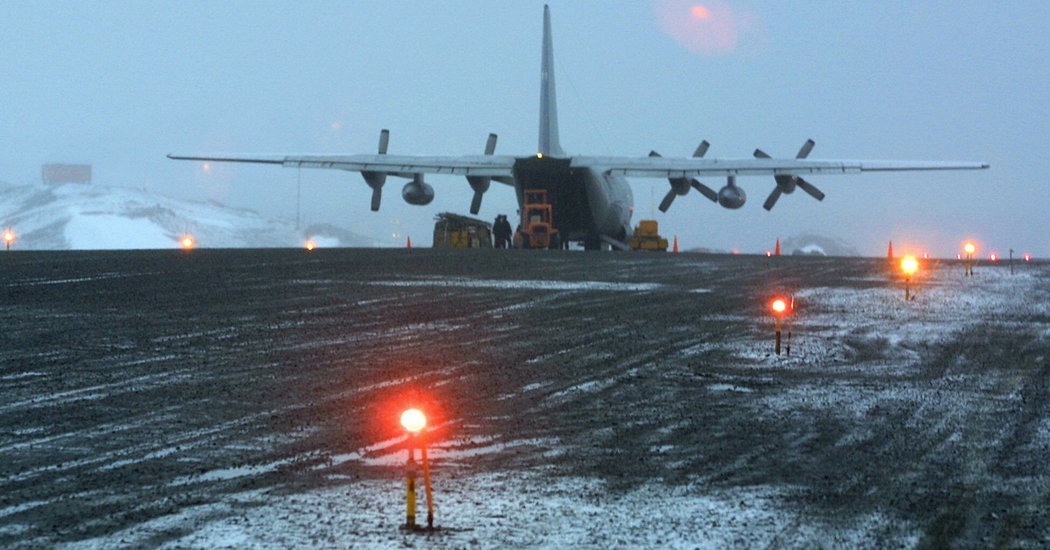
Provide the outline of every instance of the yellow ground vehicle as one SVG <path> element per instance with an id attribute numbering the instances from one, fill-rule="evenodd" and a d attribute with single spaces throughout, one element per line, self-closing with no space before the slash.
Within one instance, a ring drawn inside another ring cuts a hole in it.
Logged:
<path id="1" fill-rule="evenodd" d="M 546 190 L 538 189 L 525 189 L 522 209 L 521 224 L 513 236 L 515 248 L 548 248 L 555 249 L 560 247 L 561 243 L 559 232 L 553 225 L 552 216 L 552 207 L 548 200 Z"/>
<path id="2" fill-rule="evenodd" d="M 444 212 L 437 215 L 434 231 L 434 248 L 492 248 L 491 224 L 482 220 Z"/>
<path id="3" fill-rule="evenodd" d="M 668 247 L 668 243 L 667 239 L 660 236 L 658 232 L 658 222 L 655 220 L 641 220 L 635 229 L 634 234 L 629 243 L 630 249 L 637 250 L 666 251 Z"/>

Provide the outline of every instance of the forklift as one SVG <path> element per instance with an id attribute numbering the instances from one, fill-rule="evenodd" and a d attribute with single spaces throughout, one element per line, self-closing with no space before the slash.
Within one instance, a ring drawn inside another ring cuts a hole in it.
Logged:
<path id="1" fill-rule="evenodd" d="M 524 194 L 524 199 L 521 212 L 521 223 L 513 238 L 515 247 L 525 249 L 547 248 L 552 249 L 560 248 L 561 242 L 558 230 L 554 227 L 552 217 L 552 206 L 548 199 L 547 190 L 541 189 L 525 189 Z"/>

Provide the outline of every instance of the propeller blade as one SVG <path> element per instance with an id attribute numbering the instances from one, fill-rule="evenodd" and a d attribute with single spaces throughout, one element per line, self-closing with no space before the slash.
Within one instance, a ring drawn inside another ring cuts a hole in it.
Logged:
<path id="1" fill-rule="evenodd" d="M 474 215 L 478 214 L 481 204 L 484 193 L 475 191 L 471 204 L 470 209 L 470 214 Z"/>
<path id="2" fill-rule="evenodd" d="M 378 211 L 380 207 L 381 197 L 381 187 L 374 187 L 373 189 L 371 201 L 371 211 Z"/>
<path id="3" fill-rule="evenodd" d="M 671 189 L 665 196 L 661 202 L 658 209 L 662 212 L 666 212 L 673 202 L 676 196 L 675 190 Z"/>
<path id="4" fill-rule="evenodd" d="M 813 185 L 807 182 L 801 178 L 798 178 L 796 182 L 799 188 L 800 188 L 819 201 L 821 201 L 825 198 L 825 194 Z"/>
<path id="5" fill-rule="evenodd" d="M 490 133 L 487 141 L 485 151 L 485 155 L 493 155 L 496 145 L 497 139 L 497 135 L 493 133 Z"/>
<path id="6" fill-rule="evenodd" d="M 768 197 L 763 205 L 763 208 L 770 211 L 776 203 L 780 196 L 781 196 L 782 192 L 780 187 L 775 187 L 774 189 Z"/>
<path id="7" fill-rule="evenodd" d="M 683 195 L 687 193 L 688 188 L 681 188 L 687 179 L 684 178 L 669 178 L 672 188 L 661 202 L 659 208 L 661 212 L 666 212 L 674 201 L 675 197 L 680 191 Z M 705 197 L 714 202 L 718 202 L 718 193 L 695 179 L 690 178 L 688 182 L 691 187 L 695 189 Z M 710 146 L 709 142 L 703 140 L 694 151 L 693 158 L 699 158 L 704 156 Z M 654 150 L 649 152 L 649 157 L 662 157 L 659 153 Z"/>
<path id="8" fill-rule="evenodd" d="M 804 144 L 797 155 L 795 159 L 803 159 L 807 158 L 809 154 L 815 146 L 815 142 L 811 139 L 808 139 Z"/>
<path id="9" fill-rule="evenodd" d="M 389 142 L 389 129 L 382 129 L 381 132 L 378 149 L 378 154 L 382 155 L 387 154 L 387 150 Z"/>
<path id="10" fill-rule="evenodd" d="M 692 187 L 708 199 L 713 202 L 717 202 L 718 198 L 717 192 L 695 179 L 691 179 L 690 182 Z"/>
<path id="11" fill-rule="evenodd" d="M 755 158 L 768 159 L 773 158 L 760 149 L 756 148 L 753 154 Z"/>

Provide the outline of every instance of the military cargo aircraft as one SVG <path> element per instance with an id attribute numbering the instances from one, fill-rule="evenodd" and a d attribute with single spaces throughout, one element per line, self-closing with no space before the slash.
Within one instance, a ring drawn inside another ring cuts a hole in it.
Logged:
<path id="1" fill-rule="evenodd" d="M 752 159 L 703 158 L 710 144 L 703 140 L 690 158 L 669 158 L 652 151 L 649 156 L 629 157 L 566 154 L 559 143 L 550 12 L 546 5 L 544 9 L 538 149 L 526 156 L 494 155 L 497 136 L 490 133 L 483 155 L 449 156 L 388 155 L 389 132 L 382 129 L 377 154 L 276 156 L 207 154 L 203 155 L 169 154 L 170 159 L 180 160 L 274 164 L 289 167 L 332 169 L 360 172 L 372 190 L 371 210 L 379 211 L 383 188 L 388 176 L 410 179 L 402 189 L 402 199 L 412 205 L 427 205 L 434 199 L 434 188 L 423 180 L 426 174 L 464 175 L 474 192 L 470 210 L 474 215 L 479 211 L 483 196 L 493 181 L 513 187 L 521 207 L 528 190 L 545 190 L 553 213 L 553 225 L 561 243 L 582 242 L 585 249 L 600 249 L 605 245 L 626 250 L 632 231 L 633 196 L 626 177 L 667 178 L 671 187 L 658 208 L 665 212 L 676 198 L 694 189 L 711 201 L 731 210 L 742 207 L 747 194 L 735 183 L 738 176 L 772 175 L 776 185 L 762 206 L 769 211 L 782 194 L 790 194 L 798 188 L 820 201 L 825 194 L 801 176 L 812 174 L 822 175 L 888 171 L 987 169 L 985 162 L 829 160 L 808 159 L 815 142 L 808 139 L 794 159 L 775 159 L 757 148 Z M 727 179 L 718 192 L 697 180 L 701 177 Z"/>

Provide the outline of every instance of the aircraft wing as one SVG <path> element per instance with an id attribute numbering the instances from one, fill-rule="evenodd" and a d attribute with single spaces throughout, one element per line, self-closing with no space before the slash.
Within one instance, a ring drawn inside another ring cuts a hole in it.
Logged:
<path id="1" fill-rule="evenodd" d="M 570 163 L 574 167 L 586 167 L 603 172 L 633 177 L 683 178 L 709 176 L 791 175 L 816 174 L 844 174 L 874 171 L 968 170 L 989 168 L 989 164 L 981 162 L 827 160 L 789 159 L 745 159 L 638 157 L 575 156 Z"/>
<path id="2" fill-rule="evenodd" d="M 396 176 L 410 178 L 417 174 L 446 174 L 477 177 L 491 177 L 498 181 L 511 180 L 515 157 L 502 155 L 451 156 L 379 155 L 301 155 L 297 156 L 255 155 L 231 155 L 221 156 L 168 154 L 169 159 L 211 162 L 229 162 L 273 164 L 289 167 L 332 169 L 361 172 L 383 173 Z"/>

